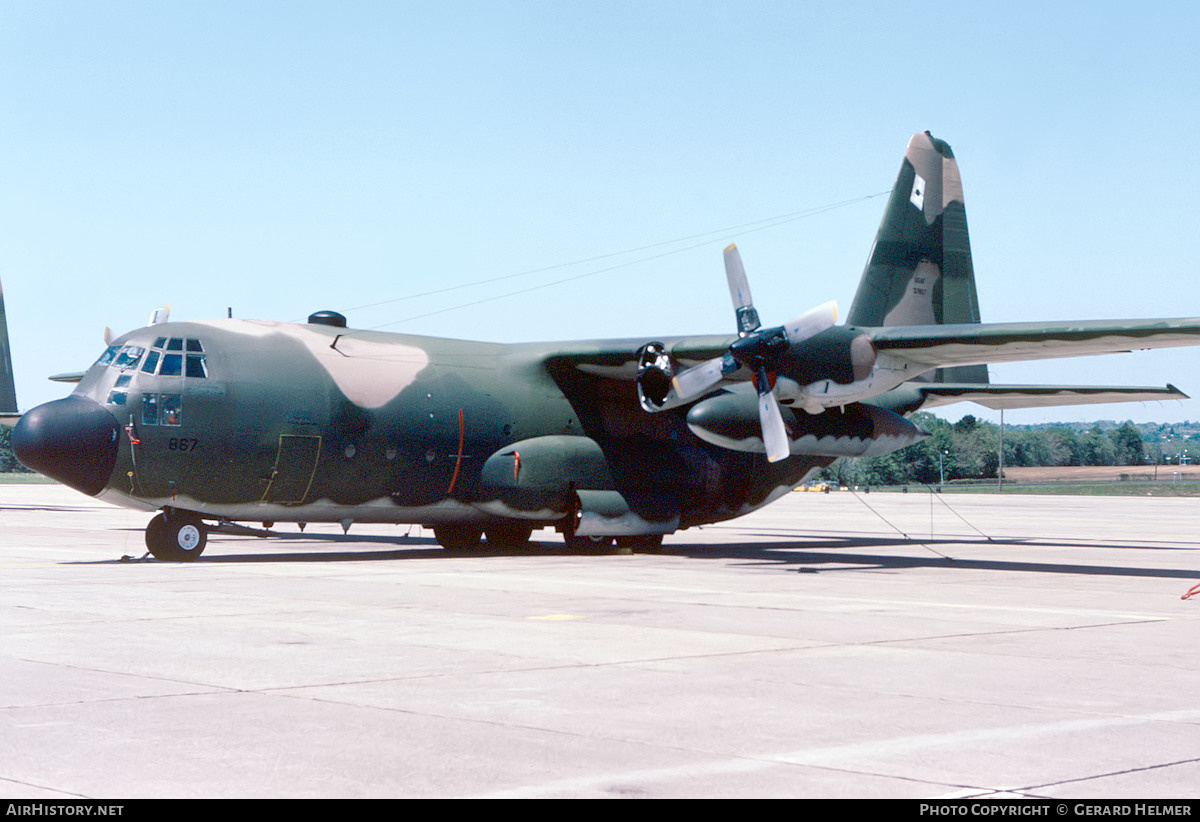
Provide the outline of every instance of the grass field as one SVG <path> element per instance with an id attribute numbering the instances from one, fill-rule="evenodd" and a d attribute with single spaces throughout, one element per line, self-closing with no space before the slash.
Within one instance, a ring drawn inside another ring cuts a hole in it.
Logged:
<path id="1" fill-rule="evenodd" d="M 1175 466 L 1145 466 L 1070 466 L 1066 467 L 1022 467 L 1006 468 L 1002 494 L 1142 496 L 1200 496 L 1200 466 L 1184 466 L 1181 471 Z M 996 480 L 947 482 L 943 487 L 943 493 L 996 493 L 1000 491 Z"/>
<path id="2" fill-rule="evenodd" d="M 0 473 L 0 484 L 54 484 L 55 481 L 39 474 L 27 473 Z"/>

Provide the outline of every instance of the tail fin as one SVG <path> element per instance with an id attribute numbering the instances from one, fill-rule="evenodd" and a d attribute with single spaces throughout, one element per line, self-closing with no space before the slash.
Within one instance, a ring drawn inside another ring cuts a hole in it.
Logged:
<path id="1" fill-rule="evenodd" d="M 6 317 L 4 307 L 2 287 L 0 287 L 0 415 L 7 416 L 17 414 L 17 404 Z"/>
<path id="2" fill-rule="evenodd" d="M 926 132 L 912 136 L 846 322 L 851 325 L 875 327 L 967 323 L 980 323 L 980 318 L 960 174 L 950 146 Z M 987 369 L 985 364 L 939 369 L 933 378 L 934 382 L 988 383 Z"/>

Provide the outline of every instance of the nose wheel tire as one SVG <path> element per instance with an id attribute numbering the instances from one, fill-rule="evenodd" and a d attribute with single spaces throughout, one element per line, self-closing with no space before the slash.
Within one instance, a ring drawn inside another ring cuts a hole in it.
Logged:
<path id="1" fill-rule="evenodd" d="M 156 558 L 163 561 L 184 562 L 194 561 L 203 553 L 207 537 L 207 528 L 199 517 L 189 513 L 178 511 L 159 513 L 151 520 L 146 529 L 145 540 L 149 552 Z"/>

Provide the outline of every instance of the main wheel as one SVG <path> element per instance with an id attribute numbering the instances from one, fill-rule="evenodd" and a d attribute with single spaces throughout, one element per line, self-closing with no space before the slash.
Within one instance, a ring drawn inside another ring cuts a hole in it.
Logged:
<path id="1" fill-rule="evenodd" d="M 564 532 L 563 537 L 566 547 L 571 550 L 585 552 L 596 552 L 605 551 L 613 547 L 614 538 L 610 536 L 582 536 L 568 532 Z"/>
<path id="2" fill-rule="evenodd" d="M 476 526 L 452 524 L 434 527 L 434 534 L 437 541 L 442 547 L 448 550 L 469 550 L 478 547 L 483 533 L 482 529 Z"/>
<path id="3" fill-rule="evenodd" d="M 616 545 L 620 548 L 628 548 L 637 553 L 660 553 L 662 549 L 663 535 L 658 534 L 650 535 L 626 536 L 616 538 Z"/>
<path id="4" fill-rule="evenodd" d="M 188 562 L 193 561 L 201 555 L 206 544 L 207 528 L 198 516 L 188 512 L 178 511 L 163 512 L 152 518 L 145 531 L 145 542 L 150 553 L 156 558 L 163 561 Z"/>
<path id="5" fill-rule="evenodd" d="M 513 549 L 523 547 L 528 543 L 533 531 L 533 526 L 515 524 L 505 524 L 507 525 L 493 526 L 485 529 L 486 540 L 489 547 L 501 549 Z"/>

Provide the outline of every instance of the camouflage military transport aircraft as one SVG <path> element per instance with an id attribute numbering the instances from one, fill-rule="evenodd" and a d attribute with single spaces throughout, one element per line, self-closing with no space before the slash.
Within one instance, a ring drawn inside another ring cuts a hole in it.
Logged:
<path id="1" fill-rule="evenodd" d="M 235 522 L 376 522 L 421 524 L 447 549 L 523 545 L 536 527 L 554 526 L 572 548 L 618 544 L 650 550 L 676 530 L 738 517 L 769 503 L 839 457 L 886 454 L 928 436 L 903 416 L 922 408 L 968 399 L 995 408 L 1185 397 L 1175 388 L 990 385 L 985 364 L 1200 344 L 1200 319 L 1136 321 L 980 324 L 959 170 L 949 146 L 925 133 L 912 137 L 846 323 L 837 326 L 835 306 L 825 304 L 782 326 L 761 327 L 736 247 L 725 249 L 725 265 L 736 317 L 736 334 L 679 338 L 518 344 L 494 344 L 354 330 L 335 312 L 317 312 L 305 324 L 236 320 L 153 323 L 114 339 L 68 397 L 36 407 L 18 420 L 11 441 L 21 462 L 90 496 L 152 512 L 145 543 L 160 560 L 192 560 L 201 554 L 210 529 L 236 529 Z M 5 359 L 8 391 L 0 400 L 15 410 L 10 365 Z"/>

